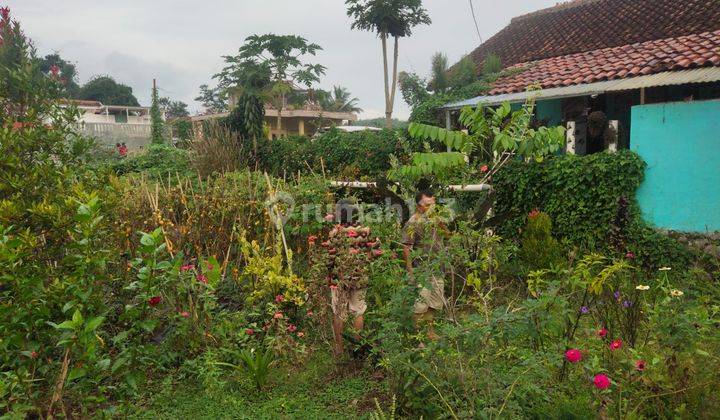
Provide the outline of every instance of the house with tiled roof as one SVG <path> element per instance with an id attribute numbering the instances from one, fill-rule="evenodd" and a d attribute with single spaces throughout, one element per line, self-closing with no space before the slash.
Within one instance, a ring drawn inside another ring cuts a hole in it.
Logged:
<path id="1" fill-rule="evenodd" d="M 620 148 L 635 150 L 647 163 L 648 167 L 638 198 L 646 218 L 658 227 L 686 231 L 720 231 L 720 0 L 575 0 L 514 18 L 505 28 L 472 51 L 470 56 L 479 69 L 490 54 L 499 57 L 504 70 L 485 95 L 444 106 L 450 125 L 452 115 L 465 106 L 494 106 L 506 102 L 518 105 L 533 97 L 536 101 L 536 119 L 541 123 L 566 126 L 568 130 L 567 152 L 582 155 Z M 596 134 L 598 121 L 605 125 L 601 131 L 611 131 L 611 137 Z"/>

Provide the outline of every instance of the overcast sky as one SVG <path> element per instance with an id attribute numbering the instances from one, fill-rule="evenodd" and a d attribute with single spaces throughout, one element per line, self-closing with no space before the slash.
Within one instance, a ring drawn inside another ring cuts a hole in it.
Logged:
<path id="1" fill-rule="evenodd" d="M 213 83 L 211 77 L 223 67 L 222 55 L 234 54 L 247 36 L 258 33 L 297 34 L 321 45 L 324 50 L 311 60 L 329 68 L 319 87 L 327 89 L 334 85 L 346 86 L 357 98 L 364 112 L 360 117 L 378 117 L 384 114 L 384 104 L 380 44 L 374 33 L 351 31 L 343 0 L 97 0 L 0 0 L 0 5 L 8 4 L 41 55 L 56 51 L 77 66 L 81 83 L 98 74 L 107 74 L 132 87 L 141 104 L 149 104 L 152 79 L 156 77 L 162 95 L 187 102 L 193 113 L 201 109 L 193 100 L 201 83 Z M 451 64 L 480 44 L 467 0 L 424 0 L 433 21 L 432 25 L 417 28 L 411 38 L 401 39 L 399 69 L 428 75 L 431 55 L 440 50 L 447 54 Z M 512 17 L 555 4 L 558 0 L 473 0 L 482 38 L 487 39 L 508 24 Z M 397 118 L 407 118 L 409 110 L 398 93 L 395 107 Z"/>

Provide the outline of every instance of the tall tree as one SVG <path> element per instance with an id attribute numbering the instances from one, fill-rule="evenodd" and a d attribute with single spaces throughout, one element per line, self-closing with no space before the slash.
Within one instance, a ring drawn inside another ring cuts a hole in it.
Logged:
<path id="1" fill-rule="evenodd" d="M 158 90 L 154 80 L 153 79 L 152 98 L 152 103 L 150 112 L 151 120 L 151 142 L 154 144 L 163 144 L 165 140 L 164 123 L 159 101 Z"/>
<path id="2" fill-rule="evenodd" d="M 139 102 L 132 92 L 132 88 L 126 85 L 116 82 L 114 78 L 107 76 L 96 76 L 80 88 L 78 99 L 99 101 L 105 105 L 139 106 Z"/>
<path id="3" fill-rule="evenodd" d="M 189 116 L 188 105 L 181 101 L 174 101 L 169 98 L 165 97 L 161 97 L 158 101 L 161 110 L 164 112 L 167 119 L 173 119 L 185 117 Z"/>
<path id="4" fill-rule="evenodd" d="M 449 84 L 447 72 L 448 70 L 448 60 L 446 55 L 442 52 L 438 52 L 433 55 L 431 62 L 431 69 L 432 79 L 430 84 L 431 89 L 435 92 L 441 93 L 447 90 Z"/>
<path id="5" fill-rule="evenodd" d="M 398 50 L 399 38 L 411 36 L 413 27 L 423 24 L 430 24 L 431 20 L 427 12 L 422 6 L 422 0 L 345 0 L 348 7 L 347 13 L 353 20 L 352 29 L 364 30 L 377 33 L 380 38 L 382 47 L 386 109 L 386 128 L 392 128 L 392 116 L 398 76 Z M 388 67 L 387 42 L 390 37 L 394 39 L 392 77 L 392 83 L 390 83 L 390 72 Z"/>
<path id="6" fill-rule="evenodd" d="M 308 42 L 305 38 L 294 35 L 285 35 L 266 34 L 262 35 L 253 35 L 247 38 L 235 56 L 224 56 L 226 65 L 220 73 L 214 76 L 220 81 L 220 87 L 238 90 L 241 95 L 250 95 L 269 99 L 272 104 L 278 111 L 278 129 L 282 128 L 282 111 L 285 106 L 286 95 L 293 90 L 296 84 L 304 85 L 309 89 L 313 83 L 319 82 L 320 78 L 325 72 L 326 68 L 319 64 L 311 64 L 303 61 L 303 57 L 309 55 L 313 56 L 322 49 L 319 45 Z"/>
<path id="7" fill-rule="evenodd" d="M 225 112 L 228 110 L 227 101 L 227 94 L 223 89 L 217 88 L 211 88 L 206 84 L 199 85 L 199 95 L 193 100 L 200 102 L 205 109 L 205 112 L 212 114 Z"/>
<path id="8" fill-rule="evenodd" d="M 39 65 L 40 69 L 43 73 L 57 78 L 63 88 L 63 94 L 69 98 L 75 98 L 79 94 L 80 88 L 77 82 L 77 70 L 75 64 L 63 59 L 56 51 L 39 59 Z"/>

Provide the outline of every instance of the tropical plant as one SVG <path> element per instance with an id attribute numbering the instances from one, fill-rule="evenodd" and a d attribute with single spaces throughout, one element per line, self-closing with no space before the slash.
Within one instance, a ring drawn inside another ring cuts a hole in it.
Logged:
<path id="1" fill-rule="evenodd" d="M 380 37 L 382 45 L 385 103 L 386 128 L 392 128 L 392 116 L 398 76 L 399 38 L 410 36 L 414 27 L 423 24 L 430 24 L 431 20 L 427 12 L 422 6 L 422 0 L 345 0 L 348 8 L 347 13 L 353 20 L 351 28 L 361 30 L 374 32 Z M 389 69 L 387 49 L 387 42 L 390 37 L 394 39 L 392 74 Z"/>
<path id="2" fill-rule="evenodd" d="M 167 119 L 174 119 L 189 116 L 188 105 L 181 101 L 174 101 L 169 98 L 165 97 L 161 97 L 158 101 L 160 108 L 164 112 Z"/>
<path id="3" fill-rule="evenodd" d="M 247 38 L 235 56 L 223 56 L 226 66 L 214 78 L 218 79 L 221 87 L 229 91 L 254 96 L 254 101 L 262 103 L 261 99 L 269 99 L 274 108 L 278 110 L 278 129 L 282 128 L 282 111 L 285 106 L 287 94 L 295 88 L 295 84 L 300 84 L 309 88 L 314 83 L 319 82 L 319 77 L 325 73 L 325 66 L 303 62 L 303 57 L 309 55 L 313 56 L 322 49 L 318 44 L 310 43 L 303 37 L 295 35 L 285 35 L 265 34 L 263 35 L 253 35 Z M 246 109 L 258 110 L 257 106 L 251 106 L 246 103 Z"/>
<path id="4" fill-rule="evenodd" d="M 247 373 L 256 389 L 260 391 L 266 386 L 271 366 L 274 360 L 274 356 L 271 349 L 267 348 L 263 351 L 259 351 L 254 348 L 249 350 L 244 349 L 237 353 L 236 357 L 239 359 L 239 364 L 223 362 L 215 362 L 216 365 L 229 367 L 238 371 L 243 371 Z"/>
<path id="5" fill-rule="evenodd" d="M 316 91 L 316 96 L 320 104 L 324 110 L 338 112 L 348 112 L 357 113 L 362 112 L 362 108 L 357 106 L 358 99 L 352 96 L 347 88 L 340 86 L 333 86 L 333 90 L 329 92 L 321 90 Z"/>

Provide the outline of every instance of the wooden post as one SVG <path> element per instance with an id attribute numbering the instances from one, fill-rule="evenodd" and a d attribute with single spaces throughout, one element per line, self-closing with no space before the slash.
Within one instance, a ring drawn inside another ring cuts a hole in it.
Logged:
<path id="1" fill-rule="evenodd" d="M 299 135 L 304 136 L 305 134 L 305 126 L 304 121 L 301 116 L 298 121 L 298 125 Z"/>
<path id="2" fill-rule="evenodd" d="M 645 104 L 646 100 L 646 95 L 645 88 L 643 87 L 641 88 L 640 89 L 640 104 L 643 105 Z"/>

